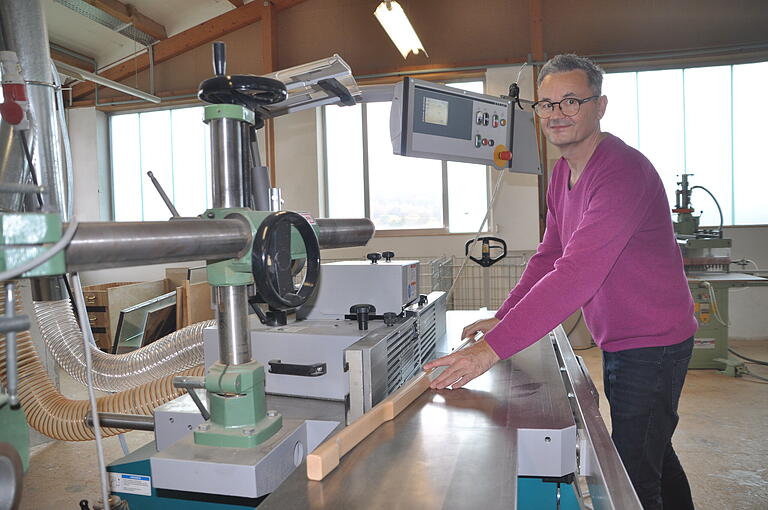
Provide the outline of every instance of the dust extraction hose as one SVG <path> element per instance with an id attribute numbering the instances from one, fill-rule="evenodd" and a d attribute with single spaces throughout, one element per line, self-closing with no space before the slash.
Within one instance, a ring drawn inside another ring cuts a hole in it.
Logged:
<path id="1" fill-rule="evenodd" d="M 93 440 L 93 429 L 86 425 L 84 419 L 88 413 L 89 405 L 88 400 L 71 400 L 60 394 L 49 378 L 47 372 L 41 363 L 28 330 L 17 334 L 19 392 L 22 405 L 29 425 L 44 435 L 58 440 L 73 441 Z M 172 382 L 174 375 L 202 375 L 204 371 L 201 365 L 141 385 L 130 390 L 99 398 L 97 402 L 98 411 L 120 413 L 151 415 L 155 408 L 183 394 L 184 390 L 174 388 Z M 6 335 L 0 335 L 0 359 L 4 359 L 6 350 Z M 103 429 L 102 433 L 106 437 L 126 431 L 114 429 Z M 0 366 L 0 382 L 6 383 L 6 368 L 4 362 Z M 16 307 L 18 312 L 22 313 L 21 301 L 17 292 Z M 0 314 L 4 314 L 5 304 L 0 302 Z"/>
<path id="2" fill-rule="evenodd" d="M 91 347 L 94 387 L 104 392 L 119 392 L 143 385 L 172 373 L 176 373 L 203 364 L 203 330 L 217 322 L 210 320 L 188 326 L 166 336 L 144 347 L 128 353 L 117 355 L 104 353 L 95 346 Z M 83 335 L 77 322 L 70 301 L 68 300 L 35 302 L 34 307 L 41 333 L 49 351 L 57 362 L 69 375 L 82 384 L 86 386 L 86 375 L 85 354 L 83 350 Z"/>

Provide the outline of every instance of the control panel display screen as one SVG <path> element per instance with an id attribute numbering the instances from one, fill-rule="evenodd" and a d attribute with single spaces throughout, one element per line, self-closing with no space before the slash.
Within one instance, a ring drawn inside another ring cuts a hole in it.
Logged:
<path id="1" fill-rule="evenodd" d="M 437 125 L 446 126 L 448 122 L 449 102 L 430 97 L 424 97 L 424 106 L 423 110 L 424 114 L 424 122 Z"/>
<path id="2" fill-rule="evenodd" d="M 457 139 L 470 140 L 472 136 L 473 100 L 463 95 L 459 92 L 444 92 L 415 86 L 413 102 L 413 132 L 417 133 Z"/>

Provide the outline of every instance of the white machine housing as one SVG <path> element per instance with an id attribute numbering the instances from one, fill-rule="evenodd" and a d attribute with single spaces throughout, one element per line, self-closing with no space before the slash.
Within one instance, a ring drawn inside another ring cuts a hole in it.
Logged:
<path id="1" fill-rule="evenodd" d="M 375 306 L 377 314 L 392 312 L 398 314 L 407 306 L 418 299 L 419 260 L 392 260 L 388 261 L 382 260 L 375 264 L 368 261 L 348 261 L 325 263 L 321 265 L 318 288 L 314 295 L 298 312 L 298 316 L 303 319 L 314 320 L 343 319 L 345 315 L 350 313 L 350 306 L 357 304 L 370 304 Z"/>

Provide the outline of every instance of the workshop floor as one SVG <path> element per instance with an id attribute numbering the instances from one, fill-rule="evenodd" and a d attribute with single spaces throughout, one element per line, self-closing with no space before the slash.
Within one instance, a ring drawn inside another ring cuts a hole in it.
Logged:
<path id="1" fill-rule="evenodd" d="M 680 405 L 680 423 L 673 443 L 690 479 L 697 510 L 744 510 L 768 508 L 768 441 L 764 440 L 768 429 L 768 384 L 746 377 L 737 379 L 725 377 L 713 371 L 689 371 Z M 99 482 L 94 442 L 70 443 L 56 441 L 33 448 L 29 470 L 25 478 L 21 510 L 80 510 L 79 501 L 84 498 L 93 503 L 99 496 Z M 746 356 L 768 360 L 768 341 L 743 341 L 732 343 L 732 347 Z M 595 348 L 579 352 L 585 359 L 597 387 L 602 391 L 602 375 L 600 351 Z M 62 376 L 62 392 L 72 398 L 86 398 L 86 390 L 66 376 Z M 152 433 L 136 431 L 125 435 L 131 451 L 151 440 Z M 105 439 L 105 454 L 108 462 L 123 456 L 117 437 Z M 768 377 L 768 367 L 748 365 L 754 373 Z M 601 399 L 601 409 L 606 422 L 610 420 L 605 401 Z"/>

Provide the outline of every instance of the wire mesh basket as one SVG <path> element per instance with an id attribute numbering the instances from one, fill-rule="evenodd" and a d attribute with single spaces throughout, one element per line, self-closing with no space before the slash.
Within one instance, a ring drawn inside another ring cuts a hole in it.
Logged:
<path id="1" fill-rule="evenodd" d="M 461 271 L 464 258 L 448 256 L 420 262 L 420 292 L 443 291 L 448 292 L 454 279 L 458 277 L 453 292 L 448 301 L 448 310 L 474 310 L 484 307 L 491 309 L 498 309 L 506 299 L 510 291 L 518 282 L 527 263 L 528 257 L 526 253 L 509 254 L 501 261 L 489 267 L 482 267 L 469 260 Z"/>

